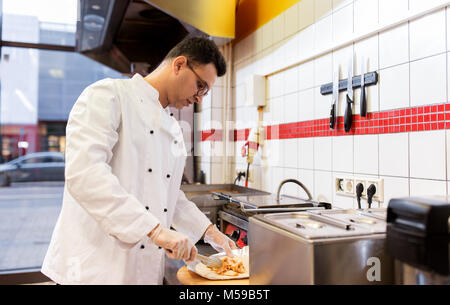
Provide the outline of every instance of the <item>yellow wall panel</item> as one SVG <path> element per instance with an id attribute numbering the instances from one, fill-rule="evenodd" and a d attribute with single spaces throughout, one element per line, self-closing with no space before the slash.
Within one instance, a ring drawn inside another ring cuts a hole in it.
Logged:
<path id="1" fill-rule="evenodd" d="M 240 0 L 238 6 L 236 16 L 236 37 L 234 42 L 237 42 L 250 34 L 281 13 L 301 0 Z"/>

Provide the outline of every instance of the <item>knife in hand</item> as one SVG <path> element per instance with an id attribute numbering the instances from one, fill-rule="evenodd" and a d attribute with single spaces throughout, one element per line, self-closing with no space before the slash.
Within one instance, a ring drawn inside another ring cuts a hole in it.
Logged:
<path id="1" fill-rule="evenodd" d="M 353 92 L 353 53 L 349 61 L 348 71 L 347 88 L 347 94 L 346 98 L 347 102 L 347 106 L 345 110 L 344 117 L 344 128 L 347 133 L 350 131 L 352 123 L 352 114 Z"/>
<path id="2" fill-rule="evenodd" d="M 364 55 L 361 59 L 361 87 L 360 106 L 360 116 L 362 117 L 366 117 L 367 113 L 367 104 L 366 100 L 365 83 L 365 77 L 364 79 L 365 73 L 365 67 L 366 61 L 365 63 L 365 59 Z"/>
<path id="3" fill-rule="evenodd" d="M 335 128 L 337 112 L 337 106 L 339 91 L 339 66 L 333 77 L 332 99 L 332 101 L 330 115 L 330 121 L 329 125 L 331 129 Z"/>

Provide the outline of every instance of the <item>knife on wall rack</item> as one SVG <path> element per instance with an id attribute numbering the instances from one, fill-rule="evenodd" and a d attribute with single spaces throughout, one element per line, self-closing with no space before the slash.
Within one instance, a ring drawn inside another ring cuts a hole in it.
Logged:
<path id="1" fill-rule="evenodd" d="M 375 85 L 378 83 L 378 73 L 375 71 L 371 72 L 369 72 L 364 74 L 364 87 Z M 322 85 L 320 88 L 320 92 L 323 96 L 324 95 L 332 94 L 333 83 L 329 83 Z M 360 88 L 361 84 L 361 75 L 357 75 L 359 76 L 354 76 L 352 80 L 353 88 L 353 89 Z M 346 91 L 347 89 L 347 80 L 349 79 L 344 79 L 339 81 L 339 92 Z"/>
<path id="2" fill-rule="evenodd" d="M 337 108 L 339 92 L 339 67 L 338 67 L 334 74 L 333 79 L 333 84 L 332 101 L 330 115 L 330 129 L 334 129 L 335 128 L 337 113 Z"/>
<path id="3" fill-rule="evenodd" d="M 365 87 L 365 78 L 363 77 L 361 77 L 360 85 L 361 89 L 360 102 L 360 116 L 362 117 L 366 117 L 367 113 L 367 105 Z M 364 75 L 365 73 L 365 67 L 366 65 L 365 58 L 366 57 L 362 56 L 361 61 L 361 75 Z"/>
<path id="4" fill-rule="evenodd" d="M 347 133 L 350 131 L 352 123 L 352 117 L 353 113 L 352 109 L 353 99 L 353 83 L 354 82 L 351 81 L 347 82 L 347 90 L 346 101 L 347 103 L 344 115 L 344 128 Z M 353 80 L 353 59 L 354 61 L 353 54 L 352 55 L 349 60 L 348 69 L 348 80 Z"/>

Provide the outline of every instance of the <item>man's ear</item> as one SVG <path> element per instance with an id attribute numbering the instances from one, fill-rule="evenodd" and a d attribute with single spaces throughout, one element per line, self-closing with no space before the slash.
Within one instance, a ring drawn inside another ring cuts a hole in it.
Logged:
<path id="1" fill-rule="evenodd" d="M 172 63 L 172 68 L 175 74 L 179 74 L 178 73 L 186 62 L 187 62 L 187 58 L 184 56 L 179 56 L 175 58 Z"/>

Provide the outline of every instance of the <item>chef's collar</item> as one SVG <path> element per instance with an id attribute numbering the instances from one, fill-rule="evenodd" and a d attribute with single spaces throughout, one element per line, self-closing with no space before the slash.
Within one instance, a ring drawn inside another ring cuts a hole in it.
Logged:
<path id="1" fill-rule="evenodd" d="M 171 114 L 170 113 L 169 107 L 163 108 L 159 100 L 159 92 L 150 84 L 138 73 L 137 73 L 132 77 L 132 81 L 135 85 L 139 92 L 140 98 L 141 98 L 145 101 L 149 100 L 153 102 L 158 104 L 161 109 L 165 111 L 167 114 Z"/>

